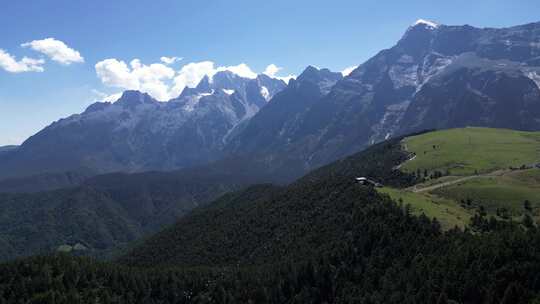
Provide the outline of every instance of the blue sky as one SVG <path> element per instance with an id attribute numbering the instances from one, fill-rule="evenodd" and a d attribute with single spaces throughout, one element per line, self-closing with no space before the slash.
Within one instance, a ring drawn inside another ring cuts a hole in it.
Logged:
<path id="1" fill-rule="evenodd" d="M 18 144 L 53 121 L 84 110 L 92 102 L 128 88 L 145 88 L 163 96 L 170 95 L 190 81 L 189 75 L 183 80 L 175 79 L 185 64 L 212 61 L 213 65 L 194 65 L 185 73 L 202 68 L 215 70 L 245 63 L 251 71 L 263 72 L 270 63 L 283 68 L 276 75 L 282 76 L 298 74 L 309 64 L 338 71 L 361 63 L 383 48 L 391 47 L 401 36 L 410 24 L 421 18 L 444 24 L 468 24 L 480 27 L 501 27 L 540 21 L 540 0 L 505 1 L 501 0 L 449 1 L 362 1 L 275 0 L 269 1 L 227 0 L 187 1 L 157 0 L 150 1 L 106 0 L 80 1 L 66 0 L 32 1 L 3 1 L 0 8 L 0 127 L 0 145 Z M 162 56 L 184 58 L 169 65 L 159 61 Z M 16 61 L 8 66 L 6 56 Z M 96 64 L 109 58 L 97 69 Z M 25 56 L 35 61 L 21 61 Z M 241 72 L 245 74 L 245 67 L 237 67 Z"/>

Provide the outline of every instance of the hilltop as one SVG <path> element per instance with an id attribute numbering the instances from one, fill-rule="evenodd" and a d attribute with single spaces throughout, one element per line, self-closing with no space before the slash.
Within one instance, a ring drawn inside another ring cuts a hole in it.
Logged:
<path id="1" fill-rule="evenodd" d="M 540 255 L 537 244 L 540 232 L 534 224 L 527 226 L 506 221 L 479 219 L 474 230 L 451 229 L 443 232 L 439 221 L 422 215 L 415 217 L 416 210 L 394 201 L 374 188 L 356 183 L 354 176 L 367 176 L 397 191 L 403 191 L 423 180 L 397 168 L 412 156 L 404 149 L 401 137 L 374 146 L 362 152 L 319 169 L 287 186 L 261 185 L 227 194 L 211 204 L 195 210 L 172 226 L 142 242 L 115 263 L 101 263 L 89 259 L 64 256 L 36 257 L 0 264 L 0 298 L 29 300 L 50 299 L 63 303 L 103 301 L 107 302 L 212 303 L 354 303 L 362 302 L 393 303 L 529 303 L 538 299 L 540 291 L 537 286 Z"/>
<path id="2" fill-rule="evenodd" d="M 439 218 L 448 229 L 456 225 L 463 227 L 468 224 L 469 219 L 478 212 L 507 220 L 512 219 L 520 221 L 527 215 L 538 219 L 540 203 L 540 153 L 540 132 L 529 132 L 501 129 L 479 128 L 461 128 L 431 132 L 402 139 L 402 148 L 411 154 L 411 158 L 399 167 L 401 171 L 414 174 L 421 182 L 404 190 L 386 188 L 379 191 L 389 194 L 394 198 L 412 204 L 419 212 L 423 212 L 430 216 Z"/>
<path id="3" fill-rule="evenodd" d="M 314 171 L 286 187 L 253 187 L 244 192 L 232 193 L 182 219 L 174 226 L 154 236 L 122 258 L 123 262 L 133 265 L 225 265 L 239 263 L 267 263 L 279 261 L 280 255 L 286 252 L 289 257 L 304 258 L 311 253 L 337 245 L 346 234 L 346 221 L 354 205 L 367 201 L 385 201 L 385 196 L 378 196 L 373 193 L 387 194 L 397 203 L 410 206 L 410 213 L 436 220 L 443 230 L 455 228 L 485 229 L 480 224 L 492 217 L 496 220 L 522 222 L 526 217 L 537 218 L 540 211 L 540 168 L 533 167 L 539 160 L 537 152 L 540 148 L 540 132 L 528 132 L 483 128 L 462 128 L 457 129 L 427 132 L 389 140 Z M 364 176 L 384 185 L 381 189 L 366 187 L 355 182 L 355 177 Z"/>

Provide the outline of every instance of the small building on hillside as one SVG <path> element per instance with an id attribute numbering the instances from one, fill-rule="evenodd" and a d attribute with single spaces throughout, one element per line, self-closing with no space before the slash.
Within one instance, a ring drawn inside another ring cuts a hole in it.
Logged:
<path id="1" fill-rule="evenodd" d="M 384 186 L 382 184 L 375 181 L 366 177 L 356 177 L 355 179 L 359 184 L 376 187 L 380 187 Z"/>

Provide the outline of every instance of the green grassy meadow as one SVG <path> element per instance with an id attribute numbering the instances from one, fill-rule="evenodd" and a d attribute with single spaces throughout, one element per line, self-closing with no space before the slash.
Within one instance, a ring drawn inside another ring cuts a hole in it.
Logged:
<path id="1" fill-rule="evenodd" d="M 502 129 L 478 128 L 461 128 L 432 132 L 404 139 L 404 145 L 408 151 L 415 153 L 417 157 L 403 165 L 402 170 L 412 172 L 419 169 L 431 171 L 436 170 L 444 171 L 449 170 L 451 175 L 458 175 L 462 176 L 474 174 L 475 172 L 484 173 L 511 167 L 519 167 L 523 165 L 529 165 L 540 162 L 540 132 L 526 132 Z"/>
<path id="2" fill-rule="evenodd" d="M 456 226 L 462 228 L 466 226 L 470 219 L 471 213 L 457 204 L 455 201 L 429 194 L 414 193 L 409 191 L 386 187 L 377 189 L 380 192 L 386 194 L 396 201 L 402 201 L 404 205 L 408 204 L 411 205 L 413 213 L 419 215 L 423 213 L 430 218 L 437 218 L 444 229 L 450 229 Z"/>
<path id="3" fill-rule="evenodd" d="M 540 216 L 540 168 L 517 169 L 524 165 L 530 167 L 540 162 L 540 132 L 528 132 L 500 129 L 479 128 L 475 127 L 437 131 L 406 138 L 402 141 L 405 149 L 416 154 L 415 158 L 403 164 L 400 170 L 407 172 L 429 172 L 439 171 L 447 175 L 436 179 L 427 179 L 416 187 L 422 188 L 447 182 L 452 183 L 439 188 L 416 193 L 409 189 L 380 188 L 379 191 L 387 194 L 397 201 L 402 200 L 404 204 L 410 204 L 417 215 L 423 213 L 429 217 L 436 217 L 447 230 L 455 226 L 464 227 L 469 223 L 470 217 L 482 207 L 488 215 L 497 215 L 501 209 L 505 209 L 511 218 L 518 219 L 526 212 L 531 212 L 539 220 Z M 524 201 L 530 201 L 531 210 L 525 210 Z M 468 180 L 458 181 L 467 176 L 476 176 Z M 463 205 L 463 201 L 469 201 L 470 205 Z"/>
<path id="4" fill-rule="evenodd" d="M 519 215 L 523 213 L 524 200 L 528 200 L 534 209 L 540 208 L 540 169 L 531 169 L 527 170 L 511 172 L 502 176 L 479 178 L 470 180 L 457 184 L 435 190 L 433 193 L 439 196 L 458 201 L 469 199 L 473 201 L 475 205 L 483 205 L 489 213 L 496 212 L 496 208 L 505 208 L 511 211 L 512 215 Z"/>

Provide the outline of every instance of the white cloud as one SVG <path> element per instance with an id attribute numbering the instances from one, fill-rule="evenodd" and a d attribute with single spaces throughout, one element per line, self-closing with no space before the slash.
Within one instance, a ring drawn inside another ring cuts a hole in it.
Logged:
<path id="1" fill-rule="evenodd" d="M 294 79 L 298 76 L 294 75 L 282 76 L 277 76 L 277 73 L 283 69 L 282 67 L 278 67 L 278 66 L 274 64 L 269 64 L 265 69 L 263 73 L 264 74 L 272 78 L 278 79 L 282 80 L 287 83 L 291 80 L 289 79 Z"/>
<path id="2" fill-rule="evenodd" d="M 184 58 L 180 57 L 168 57 L 164 56 L 160 58 L 161 62 L 162 62 L 167 65 L 171 65 L 178 61 L 180 61 Z"/>
<path id="3" fill-rule="evenodd" d="M 257 77 L 257 74 L 251 70 L 251 68 L 244 63 L 234 66 L 224 66 L 215 68 L 213 61 L 204 61 L 200 62 L 196 62 L 187 64 L 183 66 L 174 79 L 174 84 L 170 94 L 173 96 L 178 96 L 185 87 L 195 87 L 206 75 L 211 79 L 216 73 L 224 71 L 229 71 L 241 77 L 253 79 Z"/>
<path id="4" fill-rule="evenodd" d="M 283 69 L 274 64 L 269 64 L 271 65 L 268 65 L 263 73 L 264 74 L 270 77 L 274 78 L 279 71 Z"/>
<path id="5" fill-rule="evenodd" d="M 51 59 L 62 64 L 67 65 L 74 63 L 80 63 L 84 62 L 84 58 L 80 54 L 79 52 L 69 47 L 63 42 L 59 40 L 52 38 L 45 38 L 47 39 L 37 40 L 21 44 L 22 47 L 28 47 L 34 50 L 42 53 L 46 55 Z"/>
<path id="6" fill-rule="evenodd" d="M 170 99 L 169 86 L 164 82 L 172 79 L 175 74 L 174 70 L 164 64 L 156 63 L 148 65 L 142 64 L 138 58 L 131 61 L 129 67 L 124 61 L 120 61 L 116 59 L 107 59 L 97 63 L 95 66 L 96 72 L 102 83 L 108 86 L 125 89 L 140 90 L 149 94 L 156 99 L 164 101 Z"/>
<path id="7" fill-rule="evenodd" d="M 132 74 L 130 69 L 125 62 L 114 59 L 107 59 L 97 63 L 95 66 L 96 72 L 101 81 L 106 85 L 116 87 L 127 89 L 136 89 L 139 85 L 138 80 Z"/>
<path id="8" fill-rule="evenodd" d="M 351 66 L 346 68 L 341 72 L 344 77 L 345 77 L 351 74 L 358 66 Z"/>
<path id="9" fill-rule="evenodd" d="M 184 65 L 176 72 L 164 63 L 156 63 L 148 65 L 142 64 L 139 59 L 134 59 L 128 65 L 126 62 L 112 58 L 98 62 L 95 66 L 97 75 L 102 82 L 107 86 L 115 87 L 124 89 L 139 90 L 147 93 L 158 100 L 165 101 L 179 96 L 186 87 L 196 87 L 202 79 L 207 76 L 211 79 L 217 73 L 223 71 L 229 71 L 241 77 L 253 79 L 258 75 L 247 64 L 243 63 L 232 66 L 223 66 L 215 67 L 214 62 L 210 61 L 192 62 Z M 291 75 L 284 77 L 277 77 L 276 73 L 281 69 L 272 64 L 266 68 L 265 73 L 271 77 L 283 80 L 287 82 L 297 76 Z M 161 57 L 161 62 L 170 62 L 169 57 Z"/>
<path id="10" fill-rule="evenodd" d="M 97 96 L 96 101 L 101 102 L 109 102 L 113 103 L 117 101 L 122 95 L 123 93 L 121 92 L 113 94 L 109 94 L 96 90 L 92 90 L 92 92 Z"/>
<path id="11" fill-rule="evenodd" d="M 242 63 L 236 66 L 218 67 L 216 71 L 218 72 L 225 71 L 229 71 L 241 77 L 247 78 L 254 79 L 257 77 L 257 73 L 253 72 L 250 67 L 245 64 L 246 63 Z"/>
<path id="12" fill-rule="evenodd" d="M 121 92 L 119 93 L 117 93 L 106 96 L 101 100 L 105 102 L 109 102 L 113 103 L 120 99 L 123 93 Z"/>
<path id="13" fill-rule="evenodd" d="M 0 48 L 0 68 L 4 69 L 5 71 L 13 73 L 28 72 L 44 72 L 43 64 L 46 63 L 41 59 L 36 59 L 25 57 L 18 61 L 17 62 L 16 58 Z"/>
<path id="14" fill-rule="evenodd" d="M 291 79 L 295 79 L 298 77 L 295 75 L 287 75 L 289 76 L 279 77 L 273 77 L 275 78 L 283 81 L 288 84 Z"/>
<path id="15" fill-rule="evenodd" d="M 201 81 L 204 76 L 212 77 L 216 73 L 214 67 L 214 63 L 210 61 L 203 61 L 201 62 L 195 62 L 184 65 L 178 73 L 174 79 L 174 83 L 172 89 L 172 96 L 178 96 L 182 92 L 185 87 L 194 87 Z"/>

